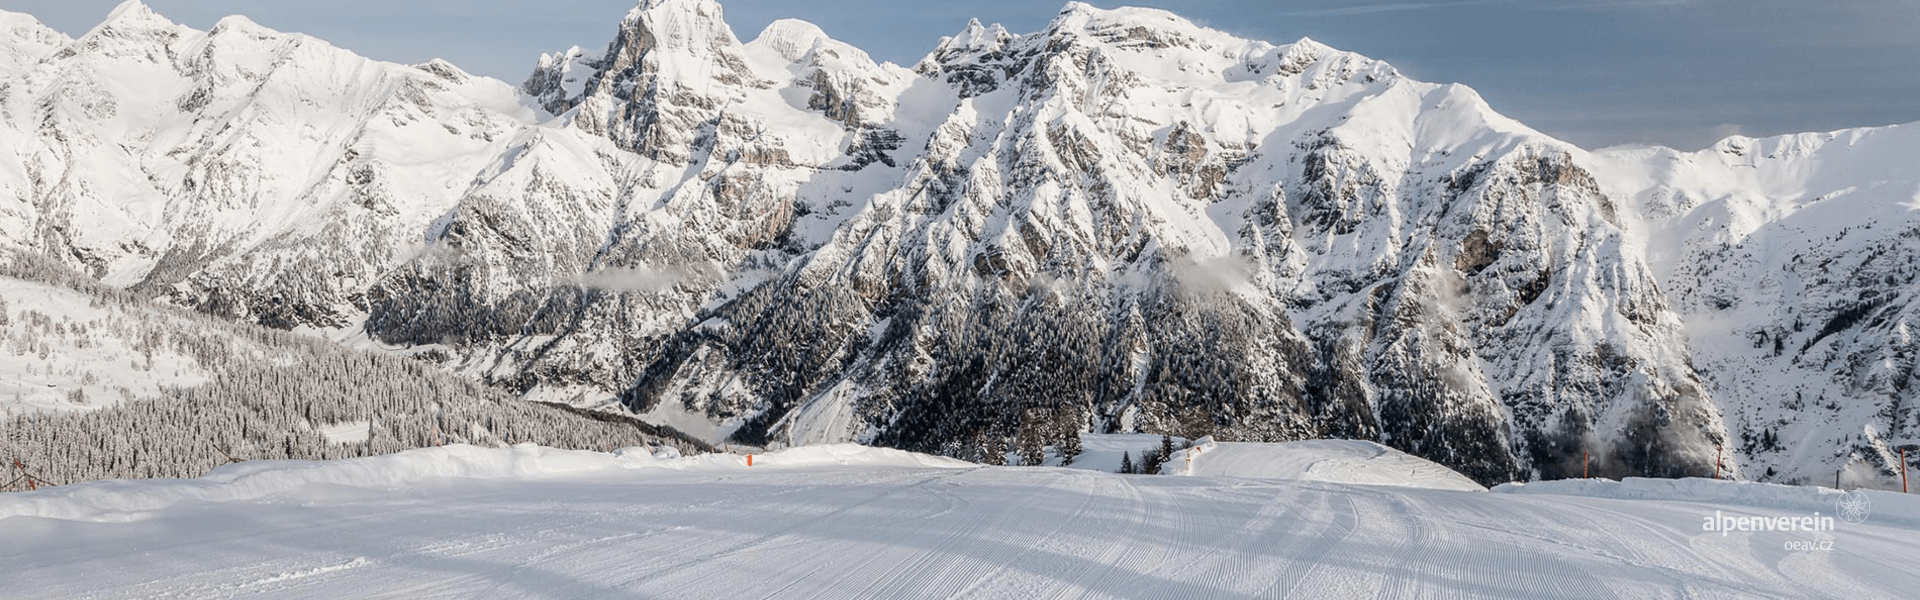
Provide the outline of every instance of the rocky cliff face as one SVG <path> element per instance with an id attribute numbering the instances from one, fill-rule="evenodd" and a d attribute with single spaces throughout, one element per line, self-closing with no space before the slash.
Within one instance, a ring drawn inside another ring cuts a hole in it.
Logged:
<path id="1" fill-rule="evenodd" d="M 1920 423 L 1916 406 L 1916 332 L 1915 277 L 1920 271 L 1920 167 L 1920 127 L 1906 125 L 1758 139 L 1735 137 L 1693 154 L 1661 149 L 1612 152 L 1598 156 L 1599 171 L 1628 203 L 1638 206 L 1647 248 L 1674 310 L 1682 316 L 1693 357 L 1735 435 L 1727 447 L 1749 462 L 1744 475 L 1773 480 L 1827 482 L 1839 467 L 1848 481 L 1868 484 L 1897 477 L 1900 447 L 1920 456 L 1912 444 Z"/>
<path id="2" fill-rule="evenodd" d="M 1161 11 L 1068 5 L 1043 31 L 1022 35 L 972 22 L 910 69 L 880 62 L 800 21 L 781 21 L 742 43 L 708 0 L 648 0 L 629 14 L 608 46 L 546 55 L 517 95 L 446 65 L 386 66 L 233 19 L 205 34 L 169 25 L 137 5 L 0 82 L 4 126 L 25 150 L 0 150 L 0 232 L 12 243 L 54 252 L 112 282 L 240 319 L 363 332 L 366 342 L 425 351 L 451 368 L 539 397 L 611 403 L 707 436 L 760 444 L 858 440 L 993 461 L 1016 444 L 1049 443 L 1077 431 L 1145 431 L 1259 440 L 1346 437 L 1378 440 L 1489 481 L 1575 475 L 1588 454 L 1597 475 L 1707 475 L 1727 442 L 1726 469 L 1750 477 L 1796 478 L 1911 435 L 1911 351 L 1874 349 L 1906 334 L 1900 288 L 1916 248 L 1876 229 L 1876 247 L 1794 259 L 1809 281 L 1839 260 L 1878 265 L 1870 278 L 1826 274 L 1831 301 L 1806 300 L 1797 343 L 1856 369 L 1830 396 L 1873 390 L 1882 410 L 1851 400 L 1809 431 L 1864 431 L 1843 451 L 1788 454 L 1769 444 L 1794 401 L 1726 370 L 1746 357 L 1702 336 L 1702 306 L 1750 279 L 1704 268 L 1732 262 L 1709 246 L 1792 223 L 1783 208 L 1734 223 L 1710 218 L 1709 178 L 1667 164 L 1690 157 L 1668 152 L 1590 154 L 1496 114 L 1468 88 L 1411 81 L 1386 64 L 1306 40 L 1280 45 L 1234 38 Z M 159 108 L 113 91 L 135 77 L 180 98 Z M 1793 330 L 1783 313 L 1752 316 L 1739 332 Z M 1832 180 L 1872 186 L 1872 173 L 1833 169 Z"/>

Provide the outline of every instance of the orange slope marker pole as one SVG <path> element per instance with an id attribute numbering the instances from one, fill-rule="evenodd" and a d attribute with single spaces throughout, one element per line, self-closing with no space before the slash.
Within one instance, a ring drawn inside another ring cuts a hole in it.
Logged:
<path id="1" fill-rule="evenodd" d="M 35 478 L 26 472 L 24 467 L 18 459 L 14 459 L 14 463 L 16 468 L 21 474 L 27 484 L 30 491 L 37 491 L 37 486 L 35 482 Z"/>
<path id="2" fill-rule="evenodd" d="M 747 466 L 752 467 L 753 465 L 753 455 L 748 453 L 747 458 Z"/>
<path id="3" fill-rule="evenodd" d="M 1717 447 L 1716 456 L 1716 467 L 1715 478 L 1716 480 L 1720 479 L 1720 474 L 1722 467 L 1722 462 L 1724 450 L 1724 443 Z"/>
<path id="4" fill-rule="evenodd" d="M 1901 459 L 1902 493 L 1908 493 L 1907 469 L 1906 452 L 1903 448 L 1901 451 Z"/>

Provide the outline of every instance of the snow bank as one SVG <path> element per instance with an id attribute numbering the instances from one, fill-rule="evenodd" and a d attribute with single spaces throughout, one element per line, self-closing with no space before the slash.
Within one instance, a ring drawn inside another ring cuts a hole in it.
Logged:
<path id="1" fill-rule="evenodd" d="M 1372 442 L 1349 440 L 1315 440 L 1281 443 L 1215 442 L 1209 437 L 1196 440 L 1194 449 L 1182 449 L 1187 440 L 1174 436 L 1175 450 L 1160 470 L 1161 474 L 1297 480 L 1454 490 L 1481 491 L 1487 489 L 1450 468 Z M 1067 467 L 1117 473 L 1124 453 L 1138 467 L 1148 451 L 1157 451 L 1162 445 L 1162 436 L 1151 434 L 1081 434 L 1083 452 Z M 1047 466 L 1060 466 L 1058 456 L 1049 454 Z M 1190 452 L 1195 457 L 1190 465 L 1187 460 Z"/>
<path id="2" fill-rule="evenodd" d="M 835 466 L 886 467 L 895 468 L 975 468 L 981 465 L 956 459 L 916 453 L 893 449 L 869 447 L 856 444 L 832 444 L 791 448 L 754 457 L 754 467 L 784 467 L 788 468 Z"/>
<path id="3" fill-rule="evenodd" d="M 137 519 L 140 513 L 187 502 L 218 502 L 267 498 L 318 483 L 367 488 L 392 488 L 427 479 L 455 477 L 487 479 L 520 478 L 649 466 L 658 463 L 649 456 L 559 450 L 526 444 L 509 448 L 488 448 L 460 445 L 413 450 L 391 455 L 331 461 L 253 461 L 220 467 L 200 478 L 188 480 L 131 480 L 88 482 L 23 494 L 0 495 L 0 519 L 15 516 L 32 516 L 77 520 L 120 521 Z"/>
<path id="4" fill-rule="evenodd" d="M 224 466 L 193 480 L 134 480 L 88 482 L 34 492 L 0 495 L 0 519 L 21 516 L 90 521 L 133 521 L 146 513 L 189 502 L 226 502 L 271 498 L 320 484 L 371 489 L 395 489 L 422 481 L 447 478 L 492 479 L 536 479 L 650 469 L 735 471 L 749 469 L 745 455 L 712 454 L 681 458 L 672 452 L 655 453 L 647 448 L 625 448 L 612 453 L 563 450 L 524 444 L 506 449 L 459 445 L 413 450 L 391 455 L 331 461 L 255 461 Z M 949 468 L 978 466 L 971 463 L 895 450 L 847 444 L 798 448 L 754 457 L 753 469 L 786 469 L 843 466 L 882 468 Z"/>
<path id="5" fill-rule="evenodd" d="M 1469 491 L 1485 491 L 1484 487 L 1463 475 L 1436 463 L 1373 442 L 1352 440 L 1315 440 L 1280 443 L 1223 443 L 1204 438 L 1193 449 L 1177 451 L 1162 469 L 1169 474 L 1283 479 Z"/>
<path id="6" fill-rule="evenodd" d="M 1601 479 L 1579 479 L 1503 484 L 1491 489 L 1496 493 L 1570 496 L 1630 500 L 1672 501 L 1835 514 L 1842 492 L 1831 488 L 1697 478 L 1675 479 L 1627 478 L 1620 481 Z M 1913 495 L 1875 490 L 1859 490 L 1867 495 L 1872 511 L 1869 518 L 1878 524 L 1920 526 L 1920 499 Z"/>

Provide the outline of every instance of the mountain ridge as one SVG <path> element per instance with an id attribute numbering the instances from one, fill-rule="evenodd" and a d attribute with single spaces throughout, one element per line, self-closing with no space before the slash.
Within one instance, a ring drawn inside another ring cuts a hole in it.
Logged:
<path id="1" fill-rule="evenodd" d="M 617 404 L 656 421 L 708 423 L 710 437 L 762 444 L 861 441 L 990 461 L 1011 444 L 1050 443 L 1073 431 L 1152 431 L 1256 440 L 1346 437 L 1377 440 L 1491 482 L 1585 473 L 1584 454 L 1599 473 L 1807 478 L 1839 464 L 1886 471 L 1889 451 L 1913 429 L 1911 350 L 1898 343 L 1877 368 L 1865 338 L 1848 338 L 1846 375 L 1822 394 L 1880 390 L 1803 428 L 1802 442 L 1831 443 L 1834 451 L 1790 454 L 1769 446 L 1794 400 L 1728 379 L 1727 336 L 1701 329 L 1723 278 L 1672 258 L 1722 240 L 1709 219 L 1668 225 L 1721 197 L 1792 196 L 1795 179 L 1839 161 L 1756 167 L 1777 185 L 1661 166 L 1741 153 L 1781 154 L 1766 142 L 1731 138 L 1706 151 L 1580 149 L 1498 114 L 1467 86 L 1411 81 L 1387 64 L 1304 39 L 1285 46 L 1237 38 L 1153 9 L 1102 9 L 1070 2 L 1042 32 L 1018 35 L 973 21 L 910 68 L 881 62 L 801 21 L 779 20 L 743 43 L 710 0 L 652 0 L 634 8 L 604 51 L 570 50 L 543 56 L 517 93 L 439 61 L 413 69 L 324 51 L 275 63 L 290 95 L 313 97 L 315 63 L 382 75 L 332 86 L 365 92 L 361 104 L 290 112 L 303 122 L 340 124 L 306 145 L 312 153 L 238 178 L 192 165 L 260 162 L 229 144 L 154 146 L 143 160 L 95 170 L 181 181 L 132 195 L 227 218 L 139 223 L 92 240 L 39 206 L 114 208 L 91 179 L 64 187 L 32 183 L 92 138 L 127 137 L 51 108 L 56 130 L 20 127 L 26 95 L 74 94 L 38 71 L 93 58 L 87 35 L 0 83 L 0 126 L 47 149 L 0 155 L 0 187 L 27 201 L 0 212 L 0 240 L 66 257 L 105 280 L 215 314 L 278 326 L 362 332 L 364 346 L 435 348 L 448 368 L 542 399 Z M 1912 314 L 1895 300 L 1866 308 L 1834 302 L 1800 311 L 1800 321 L 1863 310 L 1876 339 L 1900 339 Z M 207 104 L 176 103 L 182 114 L 218 114 L 232 82 L 177 67 L 175 79 L 209 90 Z M 1898 158 L 1823 177 L 1898 187 Z M 268 127 L 241 120 L 244 138 L 189 127 L 175 137 L 277 144 Z M 161 48 L 259 33 L 224 21 L 207 34 L 187 31 Z M 1780 148 L 1809 148 L 1820 135 L 1880 139 L 1898 128 L 1775 138 Z M 1897 296 L 1908 267 L 1889 263 L 1877 284 L 1847 288 Z M 1877 237 L 1881 254 L 1911 262 L 1916 250 L 1896 233 Z M 282 172 L 314 172 L 311 186 L 258 184 Z M 243 205 L 302 208 L 286 213 L 236 211 Z M 207 66 L 241 62 L 211 52 Z"/>

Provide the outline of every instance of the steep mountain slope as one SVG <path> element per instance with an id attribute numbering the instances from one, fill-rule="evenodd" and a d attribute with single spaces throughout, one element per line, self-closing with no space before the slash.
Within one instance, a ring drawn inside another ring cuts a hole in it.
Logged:
<path id="1" fill-rule="evenodd" d="M 166 343 L 166 331 L 192 331 L 198 324 L 186 316 L 159 311 L 122 310 L 97 305 L 91 296 L 76 290 L 8 278 L 0 280 L 0 386 L 0 419 L 41 412 L 58 413 L 94 410 L 134 399 L 158 396 L 167 388 L 188 387 L 205 383 L 215 375 L 188 350 L 192 342 Z"/>
<path id="2" fill-rule="evenodd" d="M 948 87 L 947 113 L 916 159 L 900 164 L 899 185 L 869 195 L 823 245 L 786 270 L 781 282 L 719 307 L 673 341 L 676 350 L 649 368 L 627 400 L 638 411 L 664 400 L 718 415 L 752 415 L 739 435 L 750 440 L 865 438 L 964 456 L 991 456 L 991 446 L 1023 429 L 1146 429 L 1250 438 L 1379 437 L 1491 480 L 1546 468 L 1586 443 L 1621 460 L 1620 470 L 1680 473 L 1712 462 L 1700 449 L 1719 427 L 1688 366 L 1677 328 L 1638 257 L 1621 246 L 1611 204 L 1576 163 L 1578 151 L 1496 116 L 1467 89 L 1408 82 L 1387 66 L 1307 42 L 1278 47 L 1224 36 L 1160 12 L 1102 12 L 1073 3 L 1045 32 L 1021 38 L 976 25 L 936 49 L 917 72 Z M 1592 429 L 1633 435 L 1600 445 L 1581 436 Z"/>
<path id="3" fill-rule="evenodd" d="M 712 449 L 680 433 L 621 417 L 527 402 L 413 359 L 344 349 L 323 340 L 155 304 L 29 253 L 0 252 L 0 330 L 7 338 L 0 351 L 0 425 L 0 457 L 12 472 L 0 492 L 27 489 L 23 471 L 40 487 L 100 479 L 196 477 L 228 462 L 267 459 L 327 459 L 366 456 L 452 443 L 499 445 L 531 442 L 551 447 L 608 450 L 618 447 L 654 445 L 689 451 Z"/>
<path id="4" fill-rule="evenodd" d="M 13 74 L 26 68 L 70 42 L 68 37 L 45 26 L 29 15 L 0 10 L 0 75 Z"/>
<path id="5" fill-rule="evenodd" d="M 777 21 L 749 42 L 737 38 L 712 0 L 646 0 L 624 19 L 610 44 L 546 55 L 518 92 L 438 62 L 415 68 L 367 61 L 313 40 L 230 19 L 205 34 L 179 27 L 130 2 L 105 24 L 0 83 L 0 192 L 0 240 L 60 256 L 112 284 L 220 315 L 416 354 L 531 397 L 624 408 L 719 439 L 766 445 L 861 441 L 993 461 L 1014 443 L 1055 443 L 1079 431 L 1143 431 L 1261 441 L 1338 437 L 1376 440 L 1490 482 L 1581 473 L 1608 475 L 1806 476 L 1846 460 L 1846 453 L 1775 449 L 1770 431 L 1797 403 L 1733 370 L 1744 361 L 1699 307 L 1739 278 L 1699 272 L 1721 258 L 1681 250 L 1747 238 L 1788 211 L 1753 207 L 1734 233 L 1707 212 L 1738 189 L 1743 205 L 1770 207 L 1787 190 L 1764 187 L 1817 169 L 1838 186 L 1892 180 L 1820 157 L 1778 167 L 1778 175 L 1688 175 L 1671 151 L 1587 153 L 1497 114 L 1469 88 L 1412 81 L 1386 64 L 1306 40 L 1280 45 L 1234 38 L 1161 11 L 1068 5 L 1044 30 L 1021 36 L 974 21 L 910 69 L 881 62 L 801 21 Z M 1807 307 L 1802 344 L 1858 367 L 1845 390 L 1882 389 L 1878 405 L 1832 399 L 1847 408 L 1795 435 L 1847 437 L 1880 456 L 1910 435 L 1911 358 L 1874 359 L 1879 340 L 1904 340 L 1904 321 L 1870 321 L 1872 336 L 1847 334 L 1839 299 L 1872 288 L 1866 280 Z M 1888 250 L 1847 260 L 1912 261 L 1913 249 L 1887 234 Z M 1895 145 L 1864 149 L 1888 169 L 1913 171 Z"/>
<path id="6" fill-rule="evenodd" d="M 559 115 L 517 142 L 497 168 L 489 169 L 427 237 L 434 250 L 386 277 L 373 289 L 367 332 L 386 343 L 450 343 L 471 352 L 465 365 L 493 379 L 566 397 L 576 388 L 601 398 L 628 387 L 641 368 L 659 359 L 662 341 L 689 325 L 701 306 L 725 301 L 779 273 L 792 257 L 818 245 L 854 194 L 885 189 L 892 183 L 882 173 L 857 171 L 900 142 L 890 132 L 869 132 L 858 124 L 877 108 L 809 111 L 810 93 L 863 98 L 856 92 L 834 92 L 820 64 L 869 70 L 862 86 L 903 85 L 911 73 L 875 65 L 857 50 L 824 39 L 814 27 L 792 22 L 775 23 L 755 45 L 740 44 L 726 27 L 713 3 L 664 2 L 635 9 L 605 53 L 574 51 L 546 58 L 526 87 L 536 102 Z M 868 144 L 866 159 L 843 152 L 850 144 Z"/>
<path id="7" fill-rule="evenodd" d="M 1380 439 L 1493 481 L 1535 471 L 1553 477 L 1582 448 L 1611 458 L 1621 472 L 1679 474 L 1711 470 L 1710 446 L 1724 434 L 1690 367 L 1678 326 L 1637 254 L 1623 249 L 1614 207 L 1579 164 L 1585 154 L 1492 113 L 1469 89 L 1408 81 L 1387 65 L 1305 41 L 1283 47 L 1236 39 L 1156 11 L 1068 6 L 1046 31 L 1022 37 L 972 23 L 909 73 L 873 62 L 803 23 L 778 22 L 751 44 L 734 39 L 714 2 L 669 1 L 636 8 L 606 51 L 548 55 L 524 88 L 558 119 L 464 201 L 437 238 L 460 259 L 419 261 L 379 286 L 368 331 L 388 342 L 430 343 L 450 334 L 483 349 L 488 376 L 529 387 L 576 383 L 619 390 L 629 409 L 660 416 L 689 411 L 740 424 L 733 437 L 752 443 L 870 441 L 978 458 L 1027 429 L 1051 440 L 1078 428 L 1167 431 L 1272 440 L 1338 435 Z M 536 290 L 569 279 L 617 291 Z"/>
<path id="8" fill-rule="evenodd" d="M 1646 214 L 1645 234 L 1664 289 L 1685 320 L 1695 359 L 1741 438 L 1733 442 L 1752 460 L 1749 475 L 1781 480 L 1828 482 L 1836 467 L 1848 468 L 1848 478 L 1868 483 L 1897 474 L 1900 445 L 1913 451 L 1920 415 L 1916 410 L 1919 307 L 1914 298 L 1920 261 L 1920 127 L 1907 125 L 1756 139 L 1734 137 L 1694 154 L 1655 149 L 1603 153 L 1600 172 Z"/>
<path id="9" fill-rule="evenodd" d="M 508 87 L 437 62 L 415 68 L 373 62 L 304 36 L 268 31 L 240 17 L 227 18 L 205 33 L 171 23 L 137 2 L 128 2 L 98 27 L 13 76 L 0 89 L 0 134 L 13 141 L 0 148 L 0 236 L 70 260 L 104 281 L 221 315 L 280 326 L 307 324 L 344 325 L 365 285 L 419 244 L 421 232 L 468 187 L 472 173 L 500 157 L 512 132 L 531 114 Z"/>

